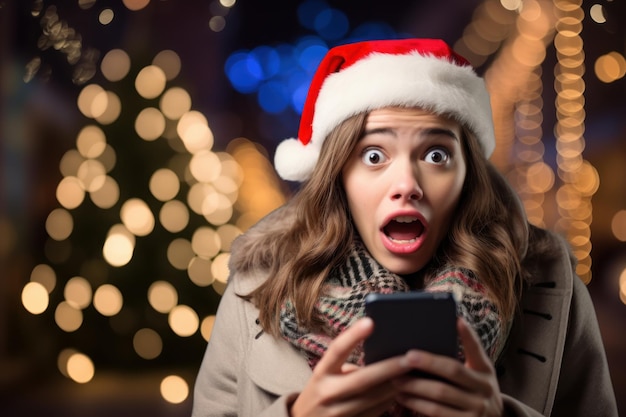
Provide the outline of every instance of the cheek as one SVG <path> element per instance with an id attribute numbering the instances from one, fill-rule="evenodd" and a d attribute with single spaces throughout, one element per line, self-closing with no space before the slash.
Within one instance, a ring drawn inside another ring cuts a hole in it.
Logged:
<path id="1" fill-rule="evenodd" d="M 433 207 L 445 224 L 445 225 L 449 224 L 451 218 L 458 205 L 462 192 L 464 184 L 464 177 L 456 177 L 444 183 L 435 184 L 435 183 L 430 184 L 430 194 L 429 194 Z"/>
<path id="2" fill-rule="evenodd" d="M 344 181 L 344 188 L 349 208 L 354 225 L 360 234 L 362 234 L 366 231 L 363 229 L 369 225 L 374 225 L 374 222 L 377 198 L 372 191 L 373 191 L 372 187 L 367 187 L 367 183 L 360 181 Z"/>
<path id="3" fill-rule="evenodd" d="M 349 209 L 356 227 L 361 231 L 363 226 L 367 223 L 367 218 L 372 214 L 374 214 L 370 212 L 372 211 L 371 203 L 373 199 L 369 197 L 366 193 L 355 193 L 348 196 L 348 201 Z"/>

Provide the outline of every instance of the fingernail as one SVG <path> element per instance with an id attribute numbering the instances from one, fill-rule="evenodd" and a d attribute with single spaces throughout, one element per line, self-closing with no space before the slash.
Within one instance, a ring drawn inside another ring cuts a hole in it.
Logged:
<path id="1" fill-rule="evenodd" d="M 406 353 L 407 358 L 413 363 L 417 363 L 421 358 L 422 355 L 418 351 L 414 350 L 411 350 Z"/>
<path id="2" fill-rule="evenodd" d="M 421 356 L 418 351 L 408 351 L 403 357 L 401 361 L 402 366 L 407 367 L 411 367 L 415 364 L 418 363 Z"/>

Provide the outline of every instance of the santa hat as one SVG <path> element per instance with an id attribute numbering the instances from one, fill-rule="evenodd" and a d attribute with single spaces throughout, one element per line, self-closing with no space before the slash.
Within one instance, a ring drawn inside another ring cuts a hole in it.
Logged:
<path id="1" fill-rule="evenodd" d="M 275 167 L 281 178 L 292 181 L 304 181 L 309 178 L 317 162 L 320 150 L 328 134 L 343 121 L 357 114 L 389 106 L 417 107 L 451 117 L 468 128 L 476 135 L 486 158 L 490 156 L 495 146 L 495 142 L 490 101 L 483 79 L 476 74 L 470 64 L 441 40 L 425 39 L 402 39 L 367 41 L 343 45 L 331 48 L 321 62 L 312 80 L 302 114 L 297 138 L 286 139 L 279 144 L 275 153 Z"/>

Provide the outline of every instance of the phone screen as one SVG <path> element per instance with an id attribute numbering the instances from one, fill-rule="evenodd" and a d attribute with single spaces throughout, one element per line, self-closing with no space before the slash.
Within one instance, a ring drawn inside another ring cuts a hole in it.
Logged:
<path id="1" fill-rule="evenodd" d="M 456 322 L 456 304 L 452 294 L 447 292 L 433 292 L 413 291 L 404 293 L 382 294 L 369 294 L 365 300 L 365 314 L 374 320 L 374 330 L 371 336 L 364 341 L 365 363 L 367 364 L 391 357 L 401 355 L 413 348 L 456 358 L 458 354 L 458 340 Z"/>

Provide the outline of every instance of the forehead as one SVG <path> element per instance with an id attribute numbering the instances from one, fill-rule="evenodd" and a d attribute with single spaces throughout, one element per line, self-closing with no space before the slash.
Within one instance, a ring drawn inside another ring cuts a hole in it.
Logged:
<path id="1" fill-rule="evenodd" d="M 414 123 L 436 124 L 437 125 L 460 131 L 462 126 L 455 120 L 444 115 L 439 115 L 427 110 L 419 108 L 386 107 L 384 108 L 376 109 L 369 112 L 366 118 L 366 125 L 389 123 L 409 124 Z"/>
<path id="2" fill-rule="evenodd" d="M 450 136 L 460 140 L 463 135 L 463 128 L 457 121 L 447 116 L 439 115 L 429 111 L 418 108 L 408 108 L 388 107 L 371 111 L 366 117 L 363 135 L 379 132 L 386 132 L 391 133 L 397 130 L 405 130 L 415 132 L 427 132 L 445 133 Z"/>

